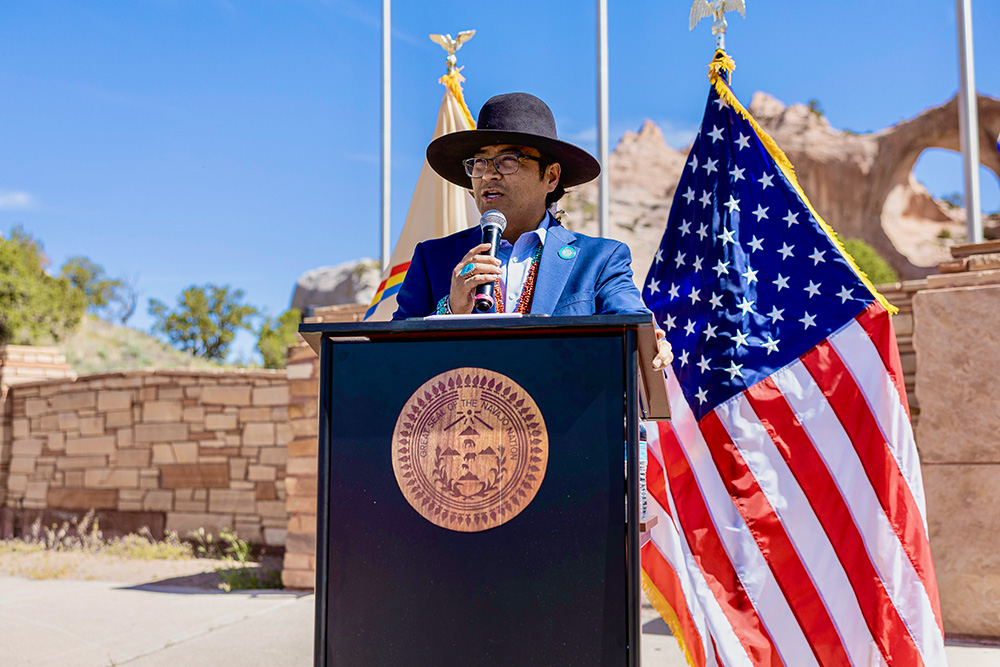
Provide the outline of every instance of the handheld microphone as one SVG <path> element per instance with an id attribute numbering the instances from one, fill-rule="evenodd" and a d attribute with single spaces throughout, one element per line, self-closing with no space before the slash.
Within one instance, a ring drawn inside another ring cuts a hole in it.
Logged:
<path id="1" fill-rule="evenodd" d="M 507 224 L 506 218 L 500 211 L 492 209 L 487 211 L 482 215 L 480 223 L 482 231 L 482 243 L 490 243 L 490 249 L 485 253 L 492 257 L 497 257 L 501 236 Z M 477 287 L 474 299 L 474 309 L 480 312 L 485 312 L 494 306 L 494 281 Z"/>

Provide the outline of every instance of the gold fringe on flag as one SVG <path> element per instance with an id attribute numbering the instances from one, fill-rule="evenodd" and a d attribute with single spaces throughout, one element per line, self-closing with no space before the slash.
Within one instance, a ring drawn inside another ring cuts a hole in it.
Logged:
<path id="1" fill-rule="evenodd" d="M 738 113 L 749 122 L 765 148 L 831 241 L 865 285 L 883 307 L 891 314 L 897 314 L 898 308 L 892 305 L 877 290 L 871 281 L 850 256 L 835 232 L 816 211 L 798 183 L 794 173 L 794 168 L 783 151 L 741 104 L 722 75 L 723 70 L 731 73 L 735 68 L 735 61 L 722 50 L 717 50 L 713 59 L 709 66 L 709 79 L 719 96 L 723 99 Z"/>
<path id="2" fill-rule="evenodd" d="M 466 80 L 460 73 L 461 68 L 457 68 L 441 77 L 438 82 L 446 86 L 456 98 L 464 118 L 470 127 L 475 128 L 476 124 L 470 111 L 464 99 L 464 93 L 460 84 Z"/>
<path id="3" fill-rule="evenodd" d="M 641 584 L 647 598 L 655 610 L 659 613 L 670 629 L 690 667 L 696 667 L 695 663 L 686 644 L 679 620 L 671 605 L 665 599 L 645 571 L 641 571 Z"/>

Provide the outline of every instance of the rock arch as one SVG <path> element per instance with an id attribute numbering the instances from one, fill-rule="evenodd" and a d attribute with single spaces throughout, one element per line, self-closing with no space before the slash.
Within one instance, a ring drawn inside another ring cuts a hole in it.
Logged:
<path id="1" fill-rule="evenodd" d="M 921 153 L 929 147 L 960 151 L 957 97 L 939 106 L 928 109 L 913 118 L 871 134 L 857 134 L 832 128 L 826 120 L 801 105 L 787 107 L 765 94 L 757 93 L 750 110 L 784 150 L 796 168 L 801 185 L 820 214 L 842 235 L 864 239 L 886 257 L 903 278 L 917 278 L 932 272 L 935 268 L 917 266 L 894 246 L 882 225 L 884 208 L 891 192 L 899 187 L 912 189 L 909 182 L 911 173 Z M 1000 131 L 1000 100 L 980 94 L 978 101 L 981 163 L 1000 176 L 1000 155 L 996 148 L 996 139 Z"/>

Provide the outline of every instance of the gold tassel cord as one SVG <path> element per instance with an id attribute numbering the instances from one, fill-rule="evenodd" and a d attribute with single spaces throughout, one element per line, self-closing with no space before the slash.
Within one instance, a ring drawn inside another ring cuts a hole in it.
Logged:
<path id="1" fill-rule="evenodd" d="M 466 80 L 460 73 L 461 68 L 457 68 L 439 79 L 439 83 L 444 84 L 454 96 L 458 103 L 464 119 L 467 123 L 467 127 L 475 128 L 476 124 L 470 111 L 464 99 L 464 92 L 460 84 Z"/>
<path id="2" fill-rule="evenodd" d="M 645 571 L 641 571 L 642 588 L 651 604 L 667 624 L 678 644 L 689 666 L 696 667 L 695 663 L 686 644 L 679 620 L 672 607 L 661 594 Z"/>
<path id="3" fill-rule="evenodd" d="M 763 145 L 820 226 L 849 265 L 880 304 L 891 314 L 897 314 L 898 308 L 890 304 L 884 296 L 879 293 L 871 281 L 850 256 L 835 232 L 816 211 L 798 183 L 794 172 L 794 168 L 783 151 L 741 104 L 722 75 L 722 70 L 730 72 L 735 68 L 735 63 L 724 51 L 718 50 L 709 68 L 709 79 L 720 98 L 724 99 L 729 105 L 751 125 Z"/>

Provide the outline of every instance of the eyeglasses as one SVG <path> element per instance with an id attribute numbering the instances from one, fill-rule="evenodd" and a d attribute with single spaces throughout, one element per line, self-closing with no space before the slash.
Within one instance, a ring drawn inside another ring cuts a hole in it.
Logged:
<path id="1" fill-rule="evenodd" d="M 479 157 L 466 159 L 463 162 L 467 175 L 473 178 L 480 178 L 484 176 L 487 170 L 487 166 L 488 162 L 492 162 L 497 173 L 503 175 L 511 175 L 518 171 L 521 158 L 534 160 L 540 163 L 545 163 L 541 158 L 514 152 L 516 153 L 504 153 L 491 158 L 485 158 Z"/>

